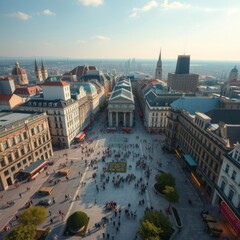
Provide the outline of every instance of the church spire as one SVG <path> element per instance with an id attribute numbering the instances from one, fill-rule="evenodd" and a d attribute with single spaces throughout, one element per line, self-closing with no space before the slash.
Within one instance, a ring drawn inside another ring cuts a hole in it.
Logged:
<path id="1" fill-rule="evenodd" d="M 42 61 L 42 71 L 45 70 L 45 65 L 44 67 L 43 59 Z"/>
<path id="2" fill-rule="evenodd" d="M 162 80 L 162 67 L 161 52 L 161 48 L 160 50 L 159 57 L 156 68 L 155 75 L 155 79 L 159 79 Z"/>
<path id="3" fill-rule="evenodd" d="M 36 59 L 35 60 L 35 72 L 37 72 L 39 70 L 38 65 Z"/>

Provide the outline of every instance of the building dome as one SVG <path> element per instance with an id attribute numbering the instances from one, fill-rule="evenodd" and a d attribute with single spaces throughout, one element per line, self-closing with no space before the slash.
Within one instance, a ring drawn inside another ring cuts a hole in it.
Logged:
<path id="1" fill-rule="evenodd" d="M 15 65 L 15 67 L 12 71 L 12 75 L 26 75 L 26 71 L 22 68 L 20 68 L 20 66 L 18 62 L 16 62 Z"/>
<path id="2" fill-rule="evenodd" d="M 236 67 L 236 66 L 230 71 L 233 72 L 238 73 L 238 71 Z"/>

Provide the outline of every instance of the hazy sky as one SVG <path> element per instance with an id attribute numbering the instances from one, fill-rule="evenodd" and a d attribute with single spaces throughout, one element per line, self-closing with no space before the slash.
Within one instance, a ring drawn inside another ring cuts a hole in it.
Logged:
<path id="1" fill-rule="evenodd" d="M 120 0 L 4 0 L 0 0 L 0 56 L 46 57 L 91 58 L 120 58 L 157 59 L 161 47 L 162 51 L 162 59 L 176 59 L 178 54 L 190 54 L 192 59 L 233 60 L 240 60 L 240 0 Z"/>

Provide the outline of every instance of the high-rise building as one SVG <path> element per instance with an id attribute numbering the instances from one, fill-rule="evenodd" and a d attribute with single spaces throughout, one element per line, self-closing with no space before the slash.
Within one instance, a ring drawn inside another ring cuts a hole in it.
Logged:
<path id="1" fill-rule="evenodd" d="M 155 75 L 155 79 L 159 79 L 160 81 L 162 78 L 162 65 L 161 54 L 161 50 L 159 56 L 159 57 L 156 68 Z"/>
<path id="2" fill-rule="evenodd" d="M 175 74 L 189 74 L 190 64 L 190 55 L 179 55 L 178 58 L 176 68 Z"/>
<path id="3" fill-rule="evenodd" d="M 175 73 L 169 73 L 167 83 L 168 81 L 168 87 L 173 90 L 179 91 L 180 92 L 189 93 L 189 92 L 193 93 L 197 91 L 198 75 L 196 74 L 189 73 L 190 63 L 190 56 L 188 55 L 181 55 L 177 57 L 179 58 L 178 59 Z"/>

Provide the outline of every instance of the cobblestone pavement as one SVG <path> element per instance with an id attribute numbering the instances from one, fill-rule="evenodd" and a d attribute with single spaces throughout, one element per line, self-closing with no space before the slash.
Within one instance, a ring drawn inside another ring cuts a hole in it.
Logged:
<path id="1" fill-rule="evenodd" d="M 183 224 L 183 230 L 175 236 L 175 239 L 200 239 L 207 240 L 211 238 L 204 232 L 204 224 L 201 218 L 200 214 L 203 204 L 191 183 L 186 177 L 177 158 L 173 155 L 165 154 L 161 149 L 164 135 L 151 135 L 146 133 L 139 119 L 138 118 L 136 126 L 131 134 L 116 133 L 112 134 L 102 133 L 100 130 L 104 122 L 104 116 L 102 116 L 90 132 L 87 133 L 87 140 L 93 140 L 92 144 L 84 144 L 95 150 L 87 157 L 80 148 L 58 151 L 54 152 L 54 158 L 56 163 L 48 169 L 50 176 L 46 176 L 45 172 L 41 173 L 37 178 L 35 183 L 30 183 L 31 190 L 23 194 L 24 199 L 18 199 L 18 193 L 23 192 L 27 185 L 24 184 L 17 189 L 7 191 L 4 198 L 10 197 L 12 193 L 17 199 L 17 204 L 9 215 L 3 218 L 5 222 L 16 213 L 18 208 L 23 205 L 33 194 L 37 190 L 33 190 L 34 185 L 39 187 L 43 184 L 48 185 L 45 180 L 52 178 L 60 163 L 65 163 L 67 158 L 67 167 L 71 169 L 69 180 L 62 179 L 61 183 L 54 186 L 54 193 L 53 195 L 56 200 L 56 204 L 48 208 L 52 212 L 52 216 L 48 216 L 47 221 L 42 227 L 50 226 L 53 229 L 47 238 L 52 240 L 55 234 L 61 235 L 64 231 L 66 218 L 76 211 L 85 211 L 90 218 L 88 227 L 92 233 L 83 239 L 103 239 L 103 234 L 113 236 L 117 240 L 133 240 L 140 225 L 140 220 L 144 213 L 145 208 L 151 206 L 155 209 L 164 211 L 168 206 L 168 202 L 161 196 L 156 194 L 153 188 L 155 181 L 155 177 L 160 169 L 158 161 L 162 162 L 161 171 L 170 172 L 176 177 L 177 188 L 180 195 L 180 201 L 175 206 L 179 211 Z M 106 173 L 106 177 L 109 176 L 110 180 L 105 186 L 105 191 L 103 188 L 103 182 L 100 177 L 106 164 L 102 160 L 102 151 L 109 146 L 111 146 L 111 150 L 115 151 L 110 157 L 106 157 L 105 162 L 109 162 L 114 160 L 114 154 L 120 154 L 127 162 L 127 173 Z M 149 158 L 145 161 L 151 170 L 150 179 L 146 178 L 143 169 L 136 167 L 136 162 L 144 155 L 153 157 Z M 114 212 L 106 212 L 104 209 L 105 204 L 110 201 L 115 201 L 122 211 L 121 215 L 114 216 Z M 120 184 L 119 187 L 115 187 L 112 182 L 113 177 L 117 178 L 118 175 L 125 178 L 129 174 L 134 174 L 136 181 L 134 180 L 129 183 L 125 182 Z M 135 188 L 135 182 L 141 178 L 147 189 L 144 194 L 139 194 L 139 188 Z M 96 229 L 95 224 L 99 222 L 104 216 L 108 217 L 110 222 L 100 229 Z M 128 218 L 124 212 L 128 208 L 128 204 L 131 204 L 130 211 L 136 212 L 136 218 Z M 91 160 L 96 160 L 98 169 L 89 166 Z M 79 239 L 79 237 L 61 236 L 61 239 Z M 63 218 L 58 215 L 59 209 L 65 213 Z M 70 194 L 71 198 L 66 200 L 64 199 L 65 194 Z M 123 156 L 128 150 L 131 154 L 126 157 Z M 189 207 L 188 199 L 192 200 L 193 204 Z M 139 205 L 139 200 L 144 200 L 144 205 Z M 120 223 L 119 231 L 115 230 L 119 221 Z M 94 172 L 97 176 L 95 181 L 92 176 Z M 138 148 L 134 147 L 130 147 L 138 143 Z M 85 159 L 89 165 L 85 168 Z M 53 218 L 53 224 L 50 224 L 50 218 Z M 123 149 L 126 145 L 129 148 Z M 99 190 L 97 192 L 96 184 Z M 69 164 L 72 159 L 73 163 Z M 77 172 L 81 173 L 80 177 Z M 67 157 L 63 154 L 67 153 Z M 75 199 L 79 196 L 79 200 Z M 172 221 L 171 215 L 169 218 Z"/>

